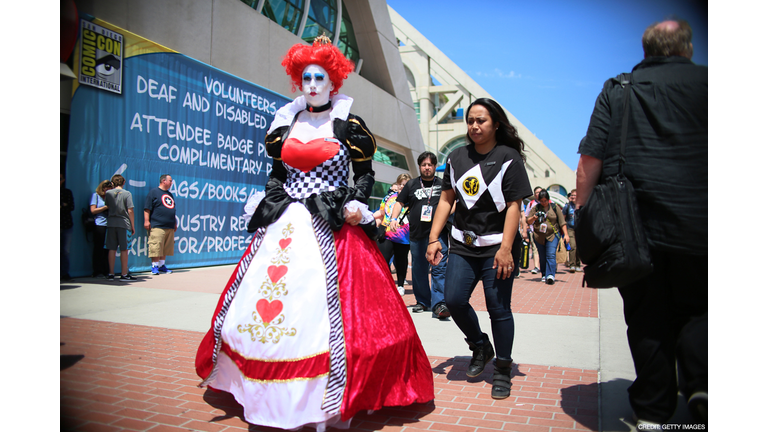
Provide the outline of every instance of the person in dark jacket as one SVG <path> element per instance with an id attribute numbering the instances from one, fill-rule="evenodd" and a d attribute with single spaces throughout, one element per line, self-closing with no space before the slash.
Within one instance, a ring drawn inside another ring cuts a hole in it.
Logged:
<path id="1" fill-rule="evenodd" d="M 595 185 L 603 179 L 618 172 L 624 90 L 630 92 L 624 173 L 635 188 L 642 223 L 648 239 L 654 270 L 648 277 L 618 288 L 623 298 L 628 339 L 637 377 L 628 390 L 630 403 L 640 424 L 662 424 L 670 419 L 676 408 L 678 390 L 686 397 L 689 409 L 698 420 L 706 422 L 707 400 L 707 202 L 708 130 L 708 68 L 693 64 L 692 29 L 685 20 L 671 20 L 649 25 L 642 38 L 645 59 L 633 68 L 629 87 L 623 89 L 618 79 L 609 79 L 598 97 L 585 138 L 579 147 L 580 159 L 577 171 L 577 209 L 586 204 Z"/>
<path id="2" fill-rule="evenodd" d="M 60 172 L 60 281 L 71 281 L 72 279 L 69 274 L 70 263 L 69 260 L 69 255 L 72 237 L 73 227 L 72 212 L 74 208 L 74 199 L 71 190 L 65 187 L 65 176 Z"/>

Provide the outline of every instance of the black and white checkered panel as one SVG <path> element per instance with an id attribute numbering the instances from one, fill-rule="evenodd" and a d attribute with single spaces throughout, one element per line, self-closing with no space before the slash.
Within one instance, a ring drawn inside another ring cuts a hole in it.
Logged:
<path id="1" fill-rule="evenodd" d="M 289 175 L 284 185 L 285 189 L 290 196 L 295 199 L 302 199 L 322 192 L 335 190 L 339 185 L 348 185 L 350 158 L 349 151 L 346 146 L 340 145 L 338 153 L 332 158 L 327 160 L 306 173 L 298 169 L 296 169 L 284 163 Z"/>

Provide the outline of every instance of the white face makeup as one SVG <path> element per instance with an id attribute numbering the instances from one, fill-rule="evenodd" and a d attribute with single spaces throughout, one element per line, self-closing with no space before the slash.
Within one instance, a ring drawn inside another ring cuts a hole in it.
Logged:
<path id="1" fill-rule="evenodd" d="M 334 88 L 328 74 L 325 69 L 318 65 L 313 64 L 306 67 L 302 74 L 302 88 L 307 104 L 314 107 L 319 107 L 326 104 L 330 99 L 330 93 Z"/>

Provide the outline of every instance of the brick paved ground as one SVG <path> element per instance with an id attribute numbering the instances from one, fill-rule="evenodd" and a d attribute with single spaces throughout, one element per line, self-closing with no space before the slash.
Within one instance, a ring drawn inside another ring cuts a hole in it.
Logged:
<path id="1" fill-rule="evenodd" d="M 61 355 L 61 430 L 78 431 L 196 431 L 275 430 L 251 425 L 243 420 L 242 408 L 230 395 L 197 388 L 199 380 L 194 370 L 194 357 L 203 333 L 69 318 L 61 318 L 60 323 Z M 470 360 L 469 356 L 449 358 L 430 357 L 435 375 L 436 397 L 434 403 L 384 409 L 371 415 L 360 413 L 352 421 L 352 431 L 409 431 L 426 429 L 450 432 L 477 432 L 493 430 L 557 432 L 579 430 L 598 430 L 597 371 L 523 364 L 515 364 L 511 397 L 500 402 L 490 398 L 492 364 L 478 377 L 469 380 L 464 373 Z M 512 307 L 514 313 L 561 315 L 588 317 L 597 317 L 597 295 L 595 290 L 580 287 L 582 273 L 569 274 L 560 266 L 555 286 L 540 283 L 541 276 L 524 271 L 514 284 Z M 471 302 L 477 310 L 486 310 L 481 285 L 474 292 Z M 411 285 L 406 285 L 405 305 L 415 304 Z M 152 288 L 151 277 L 145 285 Z M 195 278 L 205 277 L 206 273 L 200 273 Z"/>
<path id="2" fill-rule="evenodd" d="M 194 371 L 194 357 L 203 333 L 69 318 L 61 318 L 61 430 L 76 431 L 198 431 L 275 430 L 251 425 L 243 420 L 242 409 L 230 395 L 197 388 L 199 380 Z M 384 409 L 371 415 L 360 413 L 352 421 L 352 431 L 412 431 L 425 429 L 450 432 L 499 430 L 557 432 L 579 430 L 597 430 L 597 371 L 519 364 L 513 372 L 512 397 L 498 402 L 490 398 L 491 364 L 480 377 L 469 380 L 464 373 L 470 357 L 443 358 L 430 357 L 435 375 L 436 398 L 433 403 Z"/>

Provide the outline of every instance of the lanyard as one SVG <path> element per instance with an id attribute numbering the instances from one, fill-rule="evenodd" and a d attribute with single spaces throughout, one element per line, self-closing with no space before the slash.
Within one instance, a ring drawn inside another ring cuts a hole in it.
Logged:
<path id="1" fill-rule="evenodd" d="M 433 184 L 430 188 L 429 194 L 427 198 L 427 206 L 429 206 L 431 205 L 430 201 L 433 194 L 434 187 L 436 182 L 435 183 L 435 179 L 433 176 Z M 420 176 L 419 178 L 422 189 L 425 189 L 422 178 Z"/>

